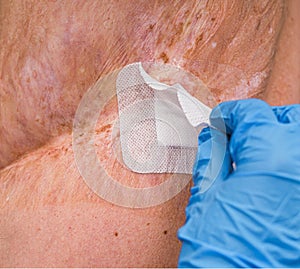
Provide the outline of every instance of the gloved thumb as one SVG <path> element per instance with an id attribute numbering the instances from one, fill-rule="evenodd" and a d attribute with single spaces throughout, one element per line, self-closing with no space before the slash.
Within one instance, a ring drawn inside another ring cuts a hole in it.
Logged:
<path id="1" fill-rule="evenodd" d="M 194 185 L 198 192 L 202 193 L 207 191 L 213 184 L 218 184 L 218 182 L 225 180 L 232 171 L 232 161 L 230 155 L 228 143 L 229 144 L 227 136 L 223 133 L 213 128 L 208 127 L 203 129 L 199 136 L 198 141 L 198 150 L 194 166 L 193 173 L 193 177 Z"/>

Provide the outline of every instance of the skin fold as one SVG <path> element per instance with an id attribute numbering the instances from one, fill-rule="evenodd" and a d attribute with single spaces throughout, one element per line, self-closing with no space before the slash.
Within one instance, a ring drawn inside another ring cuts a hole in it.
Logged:
<path id="1" fill-rule="evenodd" d="M 299 102 L 299 39 L 295 38 L 299 19 L 296 13 L 297 0 L 241 1 L 222 1 L 120 1 L 2 1 L 0 7 L 0 36 L 2 47 L 0 54 L 0 142 L 0 266 L 52 267 L 176 267 L 180 246 L 176 233 L 185 220 L 184 210 L 188 200 L 190 184 L 174 198 L 161 205 L 144 209 L 131 209 L 114 205 L 98 197 L 85 183 L 76 166 L 72 149 L 72 124 L 77 107 L 84 93 L 100 78 L 130 63 L 138 61 L 154 61 L 178 66 L 201 79 L 217 102 L 234 99 L 260 97 L 275 105 Z M 110 176 L 118 181 L 131 186 L 153 186 L 165 180 L 166 175 L 141 175 L 133 173 L 121 165 L 114 150 L 116 142 L 111 138 L 118 115 L 116 96 L 109 100 L 101 112 L 95 131 L 95 145 L 98 156 Z M 187 90 L 196 95 L 197 91 Z"/>

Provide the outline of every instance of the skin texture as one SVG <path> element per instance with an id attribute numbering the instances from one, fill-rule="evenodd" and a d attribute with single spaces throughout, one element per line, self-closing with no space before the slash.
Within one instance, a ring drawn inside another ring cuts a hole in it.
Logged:
<path id="1" fill-rule="evenodd" d="M 178 65 L 201 79 L 209 89 L 217 102 L 226 100 L 260 96 L 274 104 L 285 103 L 278 89 L 285 93 L 286 77 L 292 82 L 287 94 L 293 97 L 286 102 L 299 102 L 293 71 L 285 71 L 292 76 L 279 77 L 281 71 L 277 63 L 284 62 L 283 52 L 286 44 L 293 47 L 293 35 L 287 35 L 290 42 L 282 42 L 282 33 L 289 32 L 290 12 L 284 12 L 284 5 L 295 5 L 295 1 L 230 1 L 172 1 L 173 9 L 163 1 L 68 1 L 63 3 L 54 1 L 1 1 L 0 37 L 3 48 L 0 53 L 0 94 L 1 99 L 0 116 L 0 231 L 0 266 L 94 267 L 176 267 L 180 244 L 176 237 L 177 229 L 184 224 L 184 211 L 189 195 L 189 186 L 171 200 L 161 205 L 145 209 L 132 209 L 116 206 L 100 198 L 85 184 L 76 167 L 72 150 L 72 123 L 79 101 L 88 88 L 100 78 L 114 70 L 132 62 L 150 60 Z M 112 150 L 114 143 L 110 138 L 117 115 L 116 97 L 113 97 L 103 110 L 96 127 L 95 143 L 98 155 L 114 179 L 128 185 L 137 186 L 141 177 L 121 167 Z M 145 185 L 152 186 L 165 179 L 165 175 L 147 175 Z M 277 40 L 280 41 L 277 55 Z M 299 68 L 295 75 L 299 78 Z"/>
<path id="2" fill-rule="evenodd" d="M 300 1 L 295 0 L 287 1 L 286 15 L 285 13 L 286 19 L 281 32 L 278 43 L 276 56 L 274 60 L 274 66 L 266 89 L 264 93 L 264 97 L 271 105 L 282 105 L 298 103 L 300 102 L 300 39 L 299 31 L 300 27 L 300 18 L 299 14 L 300 6 Z"/>
<path id="3" fill-rule="evenodd" d="M 212 1 L 175 1 L 172 9 L 162 2 L 149 1 L 137 3 L 131 1 L 129 7 L 127 1 L 95 1 L 88 3 L 77 1 L 64 4 L 62 9 L 60 2 L 9 2 L 3 1 L 1 11 L 2 24 L 1 31 L 1 41 L 5 49 L 1 51 L 1 97 L 2 101 L 1 114 L 1 129 L 0 137 L 2 144 L 0 155 L 0 167 L 5 166 L 25 152 L 41 146 L 50 138 L 69 131 L 79 101 L 88 88 L 95 83 L 96 79 L 131 62 L 152 60 L 168 62 L 177 65 L 199 77 L 208 87 L 218 101 L 236 98 L 246 98 L 262 92 L 269 74 L 276 41 L 282 22 L 283 4 L 279 1 L 237 1 Z M 125 20 L 128 26 L 123 27 Z"/>

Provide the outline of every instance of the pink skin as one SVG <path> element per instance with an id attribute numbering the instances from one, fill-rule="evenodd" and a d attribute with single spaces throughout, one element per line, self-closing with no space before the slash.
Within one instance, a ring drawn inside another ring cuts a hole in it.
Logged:
<path id="1" fill-rule="evenodd" d="M 214 98 L 219 101 L 265 95 L 272 104 L 281 102 L 280 94 L 272 96 L 272 89 L 268 88 L 268 77 L 273 81 L 276 76 L 271 73 L 276 45 L 284 18 L 283 13 L 284 1 L 227 1 L 172 1 L 172 8 L 164 2 L 150 1 L 108 1 L 74 2 L 38 1 L 34 3 L 15 1 L 1 3 L 0 14 L 2 50 L 0 54 L 0 95 L 1 99 L 0 116 L 0 168 L 0 266 L 51 267 L 122 267 L 176 267 L 180 244 L 176 237 L 177 230 L 185 222 L 184 209 L 188 201 L 190 185 L 170 201 L 155 207 L 144 209 L 128 209 L 111 204 L 97 196 L 85 183 L 76 167 L 72 150 L 72 121 L 79 102 L 86 90 L 99 78 L 131 62 L 153 60 L 177 65 L 200 78 L 210 90 Z M 132 186 L 139 186 L 144 179 L 147 186 L 152 186 L 166 179 L 166 175 L 137 175 L 124 168 L 118 161 L 113 149 L 115 141 L 111 139 L 112 128 L 117 116 L 116 97 L 107 102 L 95 129 L 97 153 L 107 172 L 116 180 Z"/>

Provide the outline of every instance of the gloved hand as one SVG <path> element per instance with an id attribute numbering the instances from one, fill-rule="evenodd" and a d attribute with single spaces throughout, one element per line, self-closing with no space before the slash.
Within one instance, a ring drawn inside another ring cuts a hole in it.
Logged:
<path id="1" fill-rule="evenodd" d="M 203 129 L 199 137 L 199 148 L 193 172 L 194 186 L 191 190 L 191 197 L 186 210 L 187 219 L 185 224 L 178 232 L 178 236 L 182 243 L 182 248 L 179 260 L 179 267 L 300 267 L 300 105 L 295 105 L 283 107 L 271 107 L 261 100 L 250 99 L 246 100 L 225 102 L 213 109 L 210 119 L 212 126 L 222 131 L 211 128 Z M 236 169 L 232 170 L 232 162 L 236 164 Z"/>

